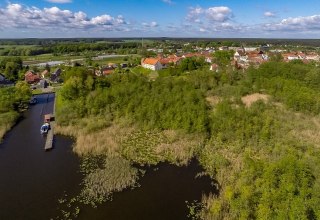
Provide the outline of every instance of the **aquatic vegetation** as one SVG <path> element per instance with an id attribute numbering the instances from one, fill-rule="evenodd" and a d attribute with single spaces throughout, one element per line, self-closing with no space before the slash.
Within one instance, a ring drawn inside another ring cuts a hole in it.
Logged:
<path id="1" fill-rule="evenodd" d="M 139 172 L 137 168 L 132 167 L 129 161 L 119 157 L 106 157 L 104 163 L 103 168 L 98 168 L 93 170 L 88 174 L 85 177 L 83 181 L 83 189 L 80 196 L 80 201 L 85 204 L 89 204 L 94 206 L 107 200 L 111 198 L 113 192 L 118 192 L 130 187 L 134 187 L 137 180 L 139 176 Z"/>

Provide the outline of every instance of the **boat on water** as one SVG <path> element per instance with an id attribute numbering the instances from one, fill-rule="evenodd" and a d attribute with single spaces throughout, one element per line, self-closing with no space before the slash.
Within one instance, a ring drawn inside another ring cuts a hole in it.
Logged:
<path id="1" fill-rule="evenodd" d="M 37 99 L 38 98 L 32 97 L 30 101 L 29 100 L 29 104 L 33 105 L 37 103 L 38 102 Z"/>
<path id="2" fill-rule="evenodd" d="M 47 134 L 50 128 L 50 124 L 49 123 L 45 123 L 41 126 L 40 131 L 40 133 L 43 134 Z"/>

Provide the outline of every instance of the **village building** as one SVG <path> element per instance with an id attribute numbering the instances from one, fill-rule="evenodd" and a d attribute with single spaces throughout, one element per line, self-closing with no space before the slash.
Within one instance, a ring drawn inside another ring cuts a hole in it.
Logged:
<path id="1" fill-rule="evenodd" d="M 63 71 L 59 68 L 57 68 L 51 75 L 51 81 L 54 82 L 60 82 L 61 80 L 60 76 L 62 72 Z"/>
<path id="2" fill-rule="evenodd" d="M 286 53 L 282 54 L 282 55 L 284 59 L 284 61 L 288 61 L 287 62 L 289 61 L 296 60 L 300 59 L 298 55 L 295 53 Z"/>
<path id="3" fill-rule="evenodd" d="M 47 78 L 49 75 L 49 71 L 47 70 L 43 70 L 45 71 L 41 72 L 40 76 L 41 74 L 41 78 Z"/>
<path id="4" fill-rule="evenodd" d="M 311 61 L 320 61 L 320 56 L 319 55 L 314 53 L 315 54 L 307 54 L 305 59 Z"/>
<path id="5" fill-rule="evenodd" d="M 141 62 L 142 67 L 153 70 L 160 70 L 164 67 L 163 66 L 161 63 L 159 58 L 144 58 L 146 59 L 142 59 Z"/>
<path id="6" fill-rule="evenodd" d="M 219 50 L 222 51 L 228 51 L 229 49 L 229 47 L 227 46 L 223 46 L 219 47 Z"/>
<path id="7" fill-rule="evenodd" d="M 39 75 L 30 70 L 26 72 L 25 75 L 25 81 L 30 84 L 34 84 L 39 82 L 40 80 L 40 79 Z"/>
<path id="8" fill-rule="evenodd" d="M 101 71 L 101 74 L 105 76 L 107 76 L 113 74 L 115 69 L 113 66 L 106 66 L 108 67 L 103 67 Z"/>
<path id="9" fill-rule="evenodd" d="M 48 81 L 45 79 L 41 79 L 39 82 L 39 88 L 40 88 L 44 89 L 48 87 L 49 85 Z"/>
<path id="10" fill-rule="evenodd" d="M 54 67 L 54 66 L 58 66 L 66 63 L 62 61 L 49 61 L 51 62 L 41 63 L 36 64 L 36 66 L 43 68 L 47 66 Z"/>
<path id="11" fill-rule="evenodd" d="M 165 58 L 160 58 L 159 61 L 162 65 L 162 68 L 166 68 L 170 66 L 171 65 L 179 65 L 182 59 L 182 58 L 175 55 L 171 55 Z"/>
<path id="12" fill-rule="evenodd" d="M 210 65 L 210 71 L 219 72 L 219 66 L 218 65 L 214 63 L 215 64 Z"/>
<path id="13" fill-rule="evenodd" d="M 247 52 L 245 53 L 250 52 L 257 51 L 259 49 L 255 47 L 244 47 L 243 50 L 244 48 L 244 52 Z"/>

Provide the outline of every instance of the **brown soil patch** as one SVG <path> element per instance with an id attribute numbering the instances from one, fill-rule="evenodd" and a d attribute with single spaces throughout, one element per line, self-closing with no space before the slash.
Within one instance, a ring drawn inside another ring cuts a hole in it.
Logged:
<path id="1" fill-rule="evenodd" d="M 252 94 L 245 96 L 241 98 L 242 102 L 248 107 L 249 107 L 255 102 L 259 100 L 261 100 L 265 102 L 267 102 L 269 100 L 270 96 L 265 94 L 255 93 L 253 94 Z"/>
<path id="2" fill-rule="evenodd" d="M 207 99 L 206 100 L 210 105 L 211 106 L 217 105 L 222 99 L 220 97 L 216 96 L 209 96 L 205 98 Z"/>

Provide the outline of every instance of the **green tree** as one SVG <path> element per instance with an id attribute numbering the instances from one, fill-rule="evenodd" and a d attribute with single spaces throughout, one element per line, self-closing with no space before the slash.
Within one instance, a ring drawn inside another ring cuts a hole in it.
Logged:
<path id="1" fill-rule="evenodd" d="M 234 54 L 234 51 L 223 51 L 217 50 L 219 51 L 216 51 L 213 55 L 215 59 L 215 62 L 222 67 L 226 66 L 226 65 L 230 64 L 230 62 Z"/>

